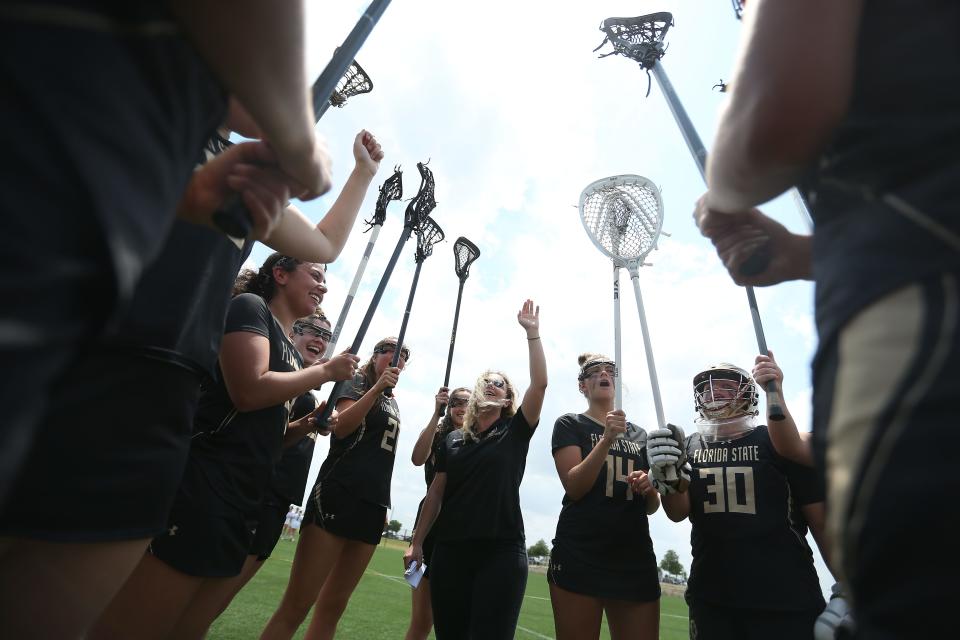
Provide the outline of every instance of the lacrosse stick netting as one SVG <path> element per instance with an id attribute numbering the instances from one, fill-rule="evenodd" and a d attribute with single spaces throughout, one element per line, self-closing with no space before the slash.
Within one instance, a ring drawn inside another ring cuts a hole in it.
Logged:
<path id="1" fill-rule="evenodd" d="M 330 341 L 324 355 L 327 359 L 333 356 L 339 337 L 363 276 L 386 216 L 389 203 L 402 198 L 402 172 L 399 165 L 394 168 L 394 173 L 381 185 L 373 216 L 364 222 L 368 225 L 365 231 L 373 229 L 341 310 Z"/>
<path id="2" fill-rule="evenodd" d="M 342 78 L 338 81 L 337 86 L 329 98 L 331 105 L 340 108 L 344 106 L 348 98 L 358 95 L 371 92 L 373 88 L 373 84 L 369 76 L 361 66 L 354 60 Z"/>
<path id="3" fill-rule="evenodd" d="M 614 307 L 616 367 L 615 378 L 616 408 L 622 408 L 620 323 L 619 312 L 619 268 L 627 267 L 633 281 L 658 425 L 661 429 L 666 425 L 647 322 L 639 286 L 639 267 L 648 253 L 655 248 L 662 228 L 663 203 L 659 189 L 649 179 L 635 175 L 619 175 L 595 181 L 586 187 L 581 194 L 578 208 L 583 226 L 596 247 L 611 259 L 614 265 Z M 668 471 L 668 479 L 673 480 L 672 474 Z"/>

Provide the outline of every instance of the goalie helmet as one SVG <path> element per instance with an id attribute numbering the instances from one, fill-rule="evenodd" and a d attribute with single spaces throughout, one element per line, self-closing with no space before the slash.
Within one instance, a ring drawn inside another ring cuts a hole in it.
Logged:
<path id="1" fill-rule="evenodd" d="M 729 363 L 720 363 L 711 366 L 695 375 L 693 381 L 695 407 L 698 417 L 695 422 L 700 433 L 709 441 L 723 441 L 744 435 L 755 428 L 755 419 L 759 412 L 759 391 L 755 382 L 747 371 Z"/>

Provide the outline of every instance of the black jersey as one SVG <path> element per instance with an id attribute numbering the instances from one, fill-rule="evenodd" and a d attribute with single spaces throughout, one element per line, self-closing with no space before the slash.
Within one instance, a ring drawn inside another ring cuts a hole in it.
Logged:
<path id="1" fill-rule="evenodd" d="M 321 467 L 318 477 L 318 482 L 338 484 L 354 496 L 369 503 L 390 508 L 390 488 L 400 424 L 399 410 L 395 399 L 381 393 L 356 430 L 345 438 L 338 438 L 332 435 L 328 455 Z M 336 400 L 343 398 L 358 400 L 365 394 L 368 387 L 362 373 L 358 373 L 351 382 L 347 383 Z"/>
<path id="2" fill-rule="evenodd" d="M 438 452 L 435 468 L 437 473 L 446 473 L 446 484 L 440 513 L 433 528 L 438 542 L 477 539 L 523 540 L 525 536 L 519 497 L 519 488 L 523 477 L 530 439 L 534 431 L 522 413 L 522 408 L 511 418 L 502 418 L 481 434 L 478 440 L 465 440 L 462 428 L 451 432 Z"/>
<path id="3" fill-rule="evenodd" d="M 446 437 L 453 429 L 452 425 L 448 425 L 446 419 L 442 419 L 435 430 L 431 445 L 429 456 L 424 465 L 424 469 L 425 481 L 428 488 L 431 484 L 436 474 L 436 461 L 437 453 L 444 444 Z"/>
<path id="4" fill-rule="evenodd" d="M 779 456 L 774 449 L 766 426 L 759 426 L 748 434 L 726 442 L 707 443 L 699 434 L 690 435 L 685 442 L 692 471 L 689 489 L 692 555 L 693 559 L 686 596 L 688 600 L 723 606 L 768 610 L 806 610 L 824 606 L 811 551 L 805 539 L 807 527 L 799 506 L 824 501 L 824 491 L 813 469 L 796 464 Z"/>
<path id="5" fill-rule="evenodd" d="M 190 463 L 224 502 L 247 513 L 255 514 L 271 478 L 274 465 L 280 459 L 283 436 L 294 400 L 250 412 L 239 412 L 232 403 L 218 367 L 217 378 L 203 389 L 196 418 L 196 433 L 191 444 Z M 258 295 L 246 293 L 233 297 L 227 314 L 225 332 L 250 332 L 266 337 L 270 346 L 269 370 L 280 372 L 296 371 L 302 367 L 302 359 L 263 299 Z"/>
<path id="6" fill-rule="evenodd" d="M 557 526 L 555 543 L 586 553 L 583 562 L 605 567 L 609 565 L 620 568 L 636 559 L 645 567 L 653 553 L 646 510 L 646 500 L 632 491 L 627 482 L 627 475 L 636 470 L 650 470 L 646 454 L 646 432 L 628 421 L 626 433 L 611 444 L 606 460 L 589 492 L 576 501 L 565 495 Z M 587 457 L 603 435 L 604 427 L 586 415 L 567 413 L 556 420 L 552 438 L 552 451 L 569 446 L 579 447 L 583 459 Z M 610 549 L 622 547 L 625 541 L 629 541 L 630 554 L 610 553 Z"/>
<path id="7" fill-rule="evenodd" d="M 960 252 L 935 234 L 889 205 L 864 198 L 864 188 L 879 196 L 892 193 L 955 236 L 960 235 L 960 216 L 956 215 L 956 204 L 960 198 L 960 163 L 955 152 L 960 144 L 960 49 L 956 44 L 960 4 L 938 0 L 877 0 L 864 4 L 858 35 L 856 62 L 850 105 L 830 144 L 815 162 L 804 185 L 809 193 L 816 226 L 813 257 L 818 329 L 824 343 L 853 315 L 886 293 L 934 274 L 960 271 Z M 909 15 L 910 28 L 903 28 L 904 15 Z M 916 65 L 915 60 L 937 61 L 932 64 Z"/>
<path id="8" fill-rule="evenodd" d="M 296 443 L 283 449 L 281 458 L 275 467 L 271 487 L 266 499 L 268 503 L 285 507 L 291 504 L 301 504 L 315 447 L 317 432 L 310 432 Z M 290 421 L 298 420 L 313 411 L 318 406 L 313 393 L 307 392 L 296 399 L 290 414 Z"/>

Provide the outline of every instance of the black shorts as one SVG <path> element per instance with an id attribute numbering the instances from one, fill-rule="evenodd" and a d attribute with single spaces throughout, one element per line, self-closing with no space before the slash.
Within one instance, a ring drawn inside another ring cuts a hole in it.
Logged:
<path id="1" fill-rule="evenodd" d="M 7 535 L 62 542 L 90 542 L 150 538 L 164 530 L 183 474 L 200 384 L 198 373 L 170 363 L 117 352 L 94 350 L 72 366 L 67 375 L 60 380 L 48 414 L 0 518 L 0 532 Z"/>
<path id="2" fill-rule="evenodd" d="M 175 569 L 188 575 L 199 577 L 233 577 L 239 575 L 249 552 L 258 524 L 252 519 L 248 519 L 238 512 L 233 515 L 218 515 L 204 510 L 175 506 L 170 516 L 168 528 L 162 534 L 154 538 L 150 546 L 150 553 Z"/>
<path id="3" fill-rule="evenodd" d="M 0 388 L 4 416 L 0 428 L 0 504 L 6 497 L 26 456 L 59 379 L 85 343 L 98 336 L 129 299 L 145 265 L 157 255 L 173 222 L 175 210 L 205 141 L 222 116 L 223 94 L 191 45 L 170 21 L 174 34 L 140 35 L 28 20 L 11 8 L 0 22 L 0 76 L 5 84 L 0 104 L 0 145 L 5 151 L 0 180 L 0 274 L 0 369 L 5 376 Z M 68 23 L 70 12 L 53 12 Z M 36 6 L 21 2 L 29 14 Z"/>
<path id="4" fill-rule="evenodd" d="M 282 534 L 289 506 L 283 506 L 275 505 L 264 502 L 261 507 L 257 520 L 257 528 L 248 555 L 255 555 L 261 561 L 268 559 L 279 540 Z"/>
<path id="5" fill-rule="evenodd" d="M 661 593 L 655 557 L 634 559 L 627 553 L 617 557 L 624 561 L 615 567 L 590 562 L 591 556 L 599 552 L 604 553 L 608 550 L 593 550 L 593 554 L 577 549 L 575 545 L 554 540 L 547 575 L 548 582 L 564 590 L 597 598 L 642 602 L 654 601 L 660 598 Z"/>
<path id="6" fill-rule="evenodd" d="M 698 640 L 812 640 L 814 624 L 821 610 L 799 611 L 766 611 L 725 607 L 695 602 L 689 602 L 689 638 Z"/>
<path id="7" fill-rule="evenodd" d="M 333 535 L 373 545 L 379 544 L 384 530 L 387 508 L 358 499 L 338 484 L 318 482 L 311 495 L 304 517 L 304 522 L 315 524 Z"/>

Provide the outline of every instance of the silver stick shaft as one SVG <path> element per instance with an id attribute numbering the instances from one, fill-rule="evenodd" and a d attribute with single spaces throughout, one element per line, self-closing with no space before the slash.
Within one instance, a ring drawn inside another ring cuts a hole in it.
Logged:
<path id="1" fill-rule="evenodd" d="M 354 277 L 347 297 L 342 307 L 333 333 L 324 355 L 325 358 L 332 358 L 341 332 L 368 262 L 381 229 L 383 225 L 376 225 L 372 227 L 371 235 L 360 263 Z"/>
<path id="2" fill-rule="evenodd" d="M 666 424 L 653 353 L 651 341 L 639 284 L 639 275 L 636 265 L 629 265 L 629 269 L 633 286 L 640 320 L 646 358 L 653 397 L 659 427 L 663 428 Z"/>
<path id="3" fill-rule="evenodd" d="M 614 332 L 615 346 L 614 353 L 616 365 L 616 369 L 614 381 L 615 387 L 615 409 L 619 410 L 622 409 L 622 374 L 621 370 L 622 352 L 621 331 L 619 277 L 620 273 L 620 266 L 614 263 L 613 272 L 614 312 Z"/>

